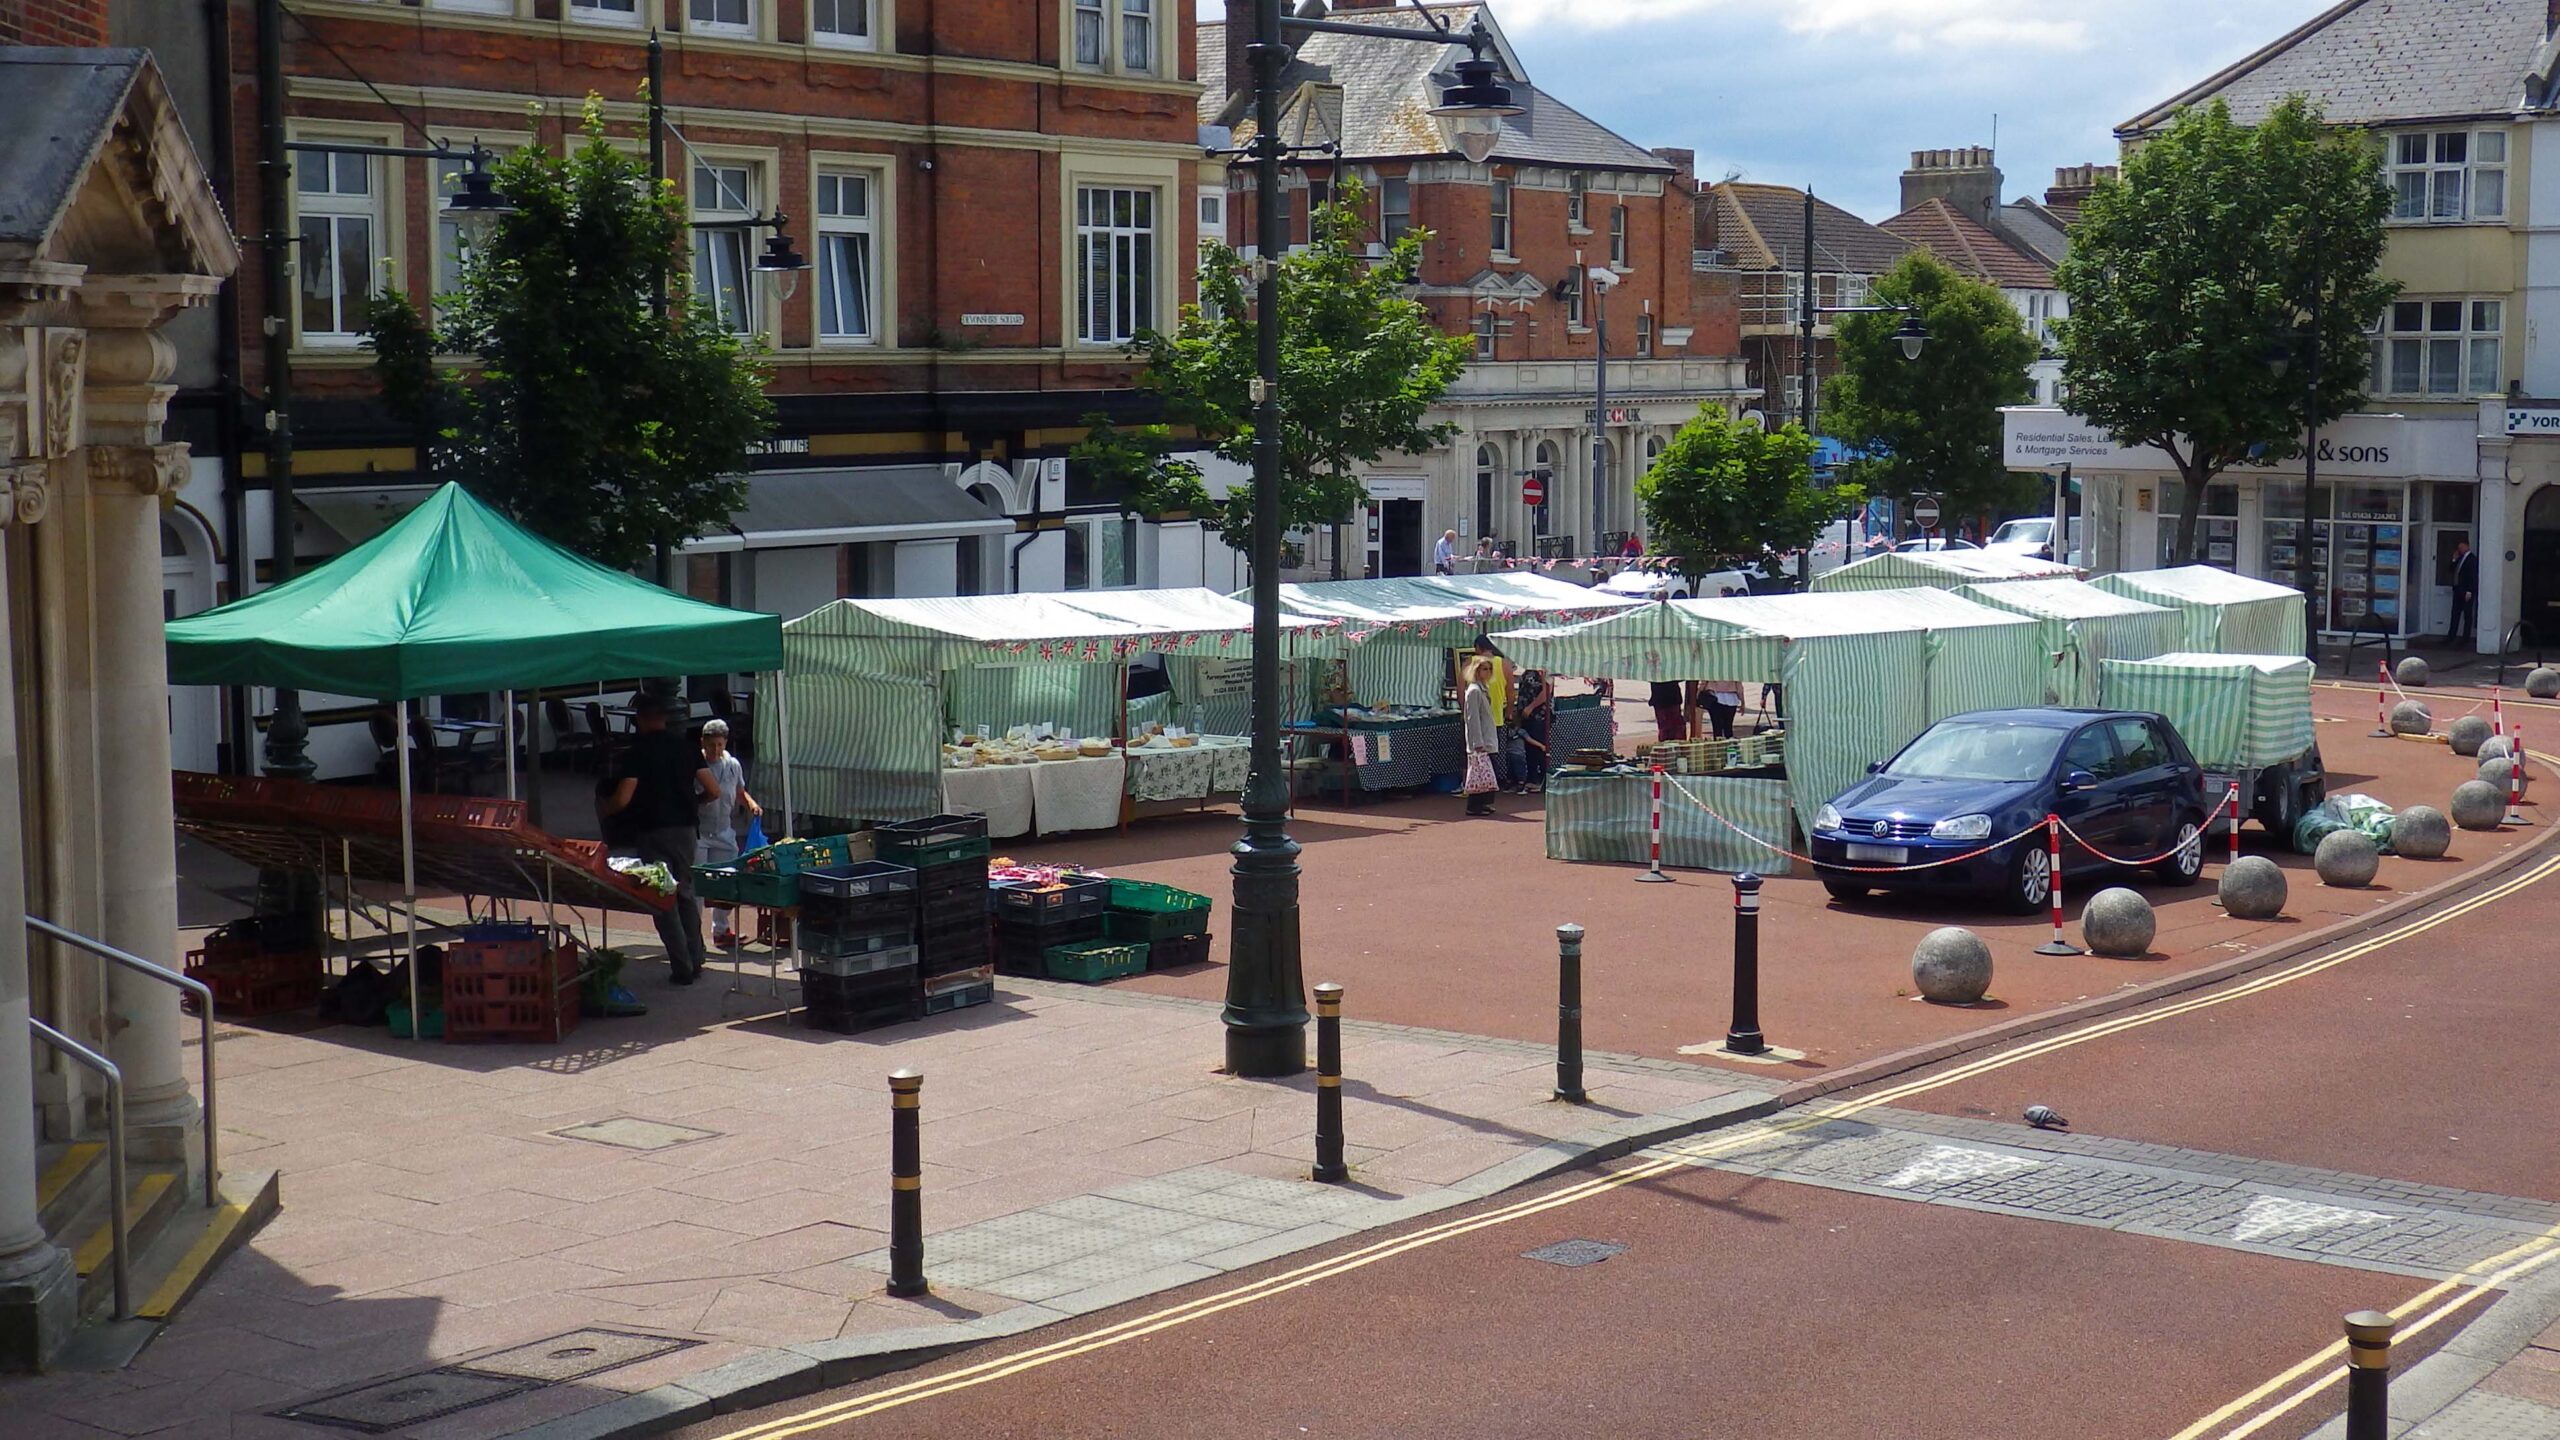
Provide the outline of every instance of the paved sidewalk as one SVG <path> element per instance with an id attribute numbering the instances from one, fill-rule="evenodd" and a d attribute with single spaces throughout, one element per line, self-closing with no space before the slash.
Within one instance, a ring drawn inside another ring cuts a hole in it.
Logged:
<path id="1" fill-rule="evenodd" d="M 1588 1107 L 1552 1102 L 1553 1051 L 1541 1046 L 1356 1022 L 1345 1025 L 1350 1187 L 1309 1183 L 1313 1083 L 1240 1081 L 1220 1074 L 1218 1007 L 1193 1000 L 1003 979 L 996 1004 L 867 1035 L 836 1037 L 785 1024 L 764 998 L 722 994 L 724 973 L 677 991 L 639 965 L 647 1018 L 588 1022 L 562 1047 L 411 1046 L 371 1029 L 221 1030 L 225 1164 L 281 1172 L 284 1209 L 126 1372 L 0 1382 L 12 1440 L 108 1436 L 328 1437 L 327 1420 L 413 1437 L 490 1437 L 577 1415 L 553 1434 L 588 1433 L 724 1396 L 733 1404 L 844 1381 L 874 1353 L 1007 1334 L 1475 1198 L 1603 1150 L 1615 1153 L 1766 1107 L 1777 1082 L 1660 1060 L 1593 1054 Z M 897 1302 L 882 1295 L 888 1184 L 888 1070 L 922 1071 L 929 1298 Z"/>
<path id="2" fill-rule="evenodd" d="M 2408 1440 L 2560 1440 L 2560 1276 L 2542 1272 L 2497 1301 L 2433 1354 L 2395 1375 L 2390 1402 L 2390 1435 Z M 2312 1440 L 2345 1440 L 2345 1422 L 2341 1416 L 2315 1432 Z"/>

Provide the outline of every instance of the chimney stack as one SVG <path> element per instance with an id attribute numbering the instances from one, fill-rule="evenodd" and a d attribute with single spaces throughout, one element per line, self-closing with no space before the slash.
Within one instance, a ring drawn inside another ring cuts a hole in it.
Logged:
<path id="1" fill-rule="evenodd" d="M 2090 195 L 2099 184 L 2116 180 L 2119 168 L 2113 165 L 2083 164 L 2055 168 L 2053 185 L 2044 193 L 2047 205 L 2076 206 Z M 2550 0 L 2556 6 L 2560 6 L 2560 0 Z"/>
<path id="2" fill-rule="evenodd" d="M 1672 165 L 1680 181 L 1694 183 L 1695 177 L 1695 153 L 1693 149 L 1669 147 L 1656 147 L 1649 152 Z M 2560 4 L 2560 0 L 2552 0 L 2556 4 Z"/>
<path id="3" fill-rule="evenodd" d="M 1970 219 L 1989 225 L 1999 203 L 2002 179 L 1991 148 L 1977 147 L 1912 151 L 1910 165 L 1901 175 L 1902 208 L 1907 211 L 1934 198 L 1943 199 Z"/>

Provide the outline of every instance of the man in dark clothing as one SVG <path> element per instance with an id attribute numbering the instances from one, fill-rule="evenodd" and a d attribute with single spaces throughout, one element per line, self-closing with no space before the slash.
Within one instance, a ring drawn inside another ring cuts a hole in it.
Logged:
<path id="1" fill-rule="evenodd" d="M 721 795 L 698 750 L 670 721 L 688 711 L 681 700 L 643 695 L 635 716 L 636 735 L 617 762 L 613 792 L 603 807 L 640 858 L 666 866 L 678 883 L 674 906 L 654 917 L 675 984 L 691 985 L 706 961 L 700 912 L 691 881 L 699 805 Z"/>
<path id="2" fill-rule="evenodd" d="M 2456 543 L 2452 568 L 2453 608 L 2447 638 L 2448 642 L 2464 639 L 2476 639 L 2476 617 L 2478 598 L 2478 559 L 2466 539 Z"/>

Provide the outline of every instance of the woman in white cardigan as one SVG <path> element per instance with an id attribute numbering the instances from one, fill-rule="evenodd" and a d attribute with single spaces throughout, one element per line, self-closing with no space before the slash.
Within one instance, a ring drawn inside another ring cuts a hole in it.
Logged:
<path id="1" fill-rule="evenodd" d="M 1493 814 L 1493 797 L 1498 787 L 1493 758 L 1500 742 L 1489 691 L 1493 663 L 1480 659 L 1471 662 L 1468 669 L 1468 685 L 1462 704 L 1464 739 L 1467 755 L 1463 789 L 1467 797 L 1466 814 L 1471 816 Z"/>

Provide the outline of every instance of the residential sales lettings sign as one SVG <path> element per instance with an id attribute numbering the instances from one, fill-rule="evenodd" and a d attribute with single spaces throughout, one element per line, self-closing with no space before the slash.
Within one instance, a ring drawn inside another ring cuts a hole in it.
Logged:
<path id="1" fill-rule="evenodd" d="M 2505 412 L 2505 433 L 2510 436 L 2560 436 L 2560 408 L 2509 406 Z"/>
<path id="2" fill-rule="evenodd" d="M 2110 435 L 2075 416 L 2050 407 L 2013 407 L 2004 409 L 2004 465 L 2016 470 L 2049 470 L 2066 463 L 2087 471 L 2172 472 L 2175 468 L 2164 451 L 2152 446 L 2121 447 Z M 2316 457 L 2324 475 L 2400 476 L 2410 473 L 2405 416 L 2347 416 L 2322 432 Z M 2300 474 L 2299 457 L 2264 468 L 2277 473 Z"/>

